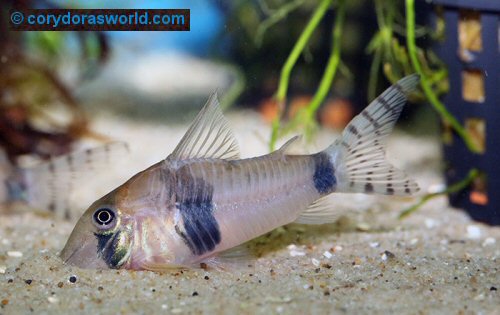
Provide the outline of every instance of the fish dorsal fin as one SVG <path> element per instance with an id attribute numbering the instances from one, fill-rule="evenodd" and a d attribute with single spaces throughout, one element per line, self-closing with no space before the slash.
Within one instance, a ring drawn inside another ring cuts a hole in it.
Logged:
<path id="1" fill-rule="evenodd" d="M 207 102 L 198 114 L 186 133 L 181 140 L 175 149 L 167 158 L 169 160 L 182 160 L 200 158 L 220 159 L 233 160 L 239 158 L 239 150 L 238 145 L 230 128 L 226 119 L 223 115 L 219 105 L 216 92 L 212 93 Z"/>

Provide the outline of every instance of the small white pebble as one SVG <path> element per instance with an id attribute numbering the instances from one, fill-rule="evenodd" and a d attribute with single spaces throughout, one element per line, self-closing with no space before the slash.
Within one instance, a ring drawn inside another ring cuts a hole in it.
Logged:
<path id="1" fill-rule="evenodd" d="M 339 245 L 335 245 L 337 246 L 334 246 L 333 251 L 334 249 L 334 252 L 342 251 L 343 249 L 343 247 Z"/>
<path id="2" fill-rule="evenodd" d="M 308 286 L 310 285 L 307 284 L 303 285 L 304 290 L 305 289 L 308 289 L 310 287 Z"/>
<path id="3" fill-rule="evenodd" d="M 448 245 L 449 243 L 450 242 L 446 239 L 442 239 L 440 242 L 441 245 Z"/>
<path id="4" fill-rule="evenodd" d="M 174 314 L 178 314 L 182 312 L 182 309 L 178 308 L 175 308 L 171 310 L 171 313 Z"/>
<path id="5" fill-rule="evenodd" d="M 314 258 L 311 259 L 312 264 L 316 267 L 319 267 L 320 265 L 320 261 Z"/>
<path id="6" fill-rule="evenodd" d="M 480 294 L 474 297 L 474 300 L 477 301 L 481 301 L 485 299 L 485 297 L 483 293 Z"/>
<path id="7" fill-rule="evenodd" d="M 54 296 L 50 296 L 47 298 L 50 303 L 58 303 L 59 301 L 60 300 L 56 297 Z"/>
<path id="8" fill-rule="evenodd" d="M 11 242 L 7 239 L 2 239 L 2 245 L 9 245 L 10 243 Z"/>
<path id="9" fill-rule="evenodd" d="M 380 243 L 378 242 L 370 242 L 369 245 L 371 248 L 376 248 L 380 247 Z"/>
<path id="10" fill-rule="evenodd" d="M 2 265 L 0 265 L 0 274 L 5 274 L 6 270 L 6 266 Z"/>
<path id="11" fill-rule="evenodd" d="M 466 229 L 467 233 L 467 237 L 470 239 L 479 239 L 481 236 L 481 229 L 478 227 L 480 226 L 472 225 L 468 225 Z"/>
<path id="12" fill-rule="evenodd" d="M 410 240 L 410 245 L 414 245 L 418 243 L 419 239 L 418 238 L 414 238 Z"/>
<path id="13" fill-rule="evenodd" d="M 168 305 L 166 304 L 162 304 L 161 306 L 162 310 L 166 310 L 168 307 Z"/>
<path id="14" fill-rule="evenodd" d="M 496 242 L 495 238 L 491 237 L 486 238 L 483 242 L 482 245 L 484 247 L 491 245 L 494 245 Z"/>
<path id="15" fill-rule="evenodd" d="M 358 224 L 357 224 L 356 228 L 361 231 L 366 231 L 370 230 L 370 225 L 368 223 L 362 222 Z"/>
<path id="16" fill-rule="evenodd" d="M 331 252 L 327 251 L 326 250 L 323 254 L 323 256 L 327 258 L 328 259 L 332 258 L 333 256 Z"/>
<path id="17" fill-rule="evenodd" d="M 426 218 L 425 221 L 425 226 L 429 229 L 431 229 L 437 226 L 438 226 L 438 224 L 436 220 L 428 218 Z"/>
<path id="18" fill-rule="evenodd" d="M 287 246 L 288 251 L 289 250 L 293 250 L 297 248 L 298 247 L 294 244 L 291 244 Z"/>
<path id="19" fill-rule="evenodd" d="M 386 261 L 388 257 L 387 257 L 386 253 L 384 253 L 381 255 L 381 259 L 384 261 Z"/>
<path id="20" fill-rule="evenodd" d="M 282 306 L 278 306 L 276 309 L 277 314 L 278 313 L 282 313 L 284 309 Z"/>
<path id="21" fill-rule="evenodd" d="M 23 256 L 23 253 L 19 251 L 7 251 L 7 255 L 10 257 L 14 257 L 18 258 Z"/>
<path id="22" fill-rule="evenodd" d="M 431 184 L 427 189 L 427 191 L 429 194 L 441 192 L 446 189 L 446 188 L 445 184 Z"/>
<path id="23" fill-rule="evenodd" d="M 291 257 L 304 256 L 305 256 L 305 252 L 303 252 L 295 250 L 291 250 L 289 254 L 290 254 Z"/>

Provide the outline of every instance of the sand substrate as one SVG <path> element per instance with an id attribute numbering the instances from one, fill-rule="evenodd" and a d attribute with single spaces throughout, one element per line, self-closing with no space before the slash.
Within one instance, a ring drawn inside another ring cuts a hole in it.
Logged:
<path id="1" fill-rule="evenodd" d="M 58 255 L 75 223 L 29 213 L 16 211 L 0 214 L 0 314 L 77 314 L 81 313 L 104 314 L 172 314 L 197 313 L 220 314 L 319 314 L 335 313 L 366 314 L 388 313 L 411 314 L 500 314 L 500 229 L 471 221 L 462 211 L 448 208 L 446 198 L 437 198 L 426 204 L 416 213 L 403 220 L 397 218 L 400 211 L 419 199 L 355 195 L 338 195 L 333 198 L 334 205 L 345 215 L 337 223 L 319 226 L 292 225 L 278 229 L 252 242 L 251 247 L 255 257 L 237 261 L 225 270 L 206 269 L 178 270 L 161 273 L 120 270 L 85 270 L 63 264 Z M 132 150 L 125 166 L 101 180 L 88 180 L 80 189 L 82 207 L 122 180 L 164 157 L 171 152 L 185 130 L 187 125 L 164 126 L 109 116 L 96 117 L 95 128 L 108 136 L 129 142 Z M 439 146 L 437 142 L 397 133 L 389 141 L 388 154 L 392 162 L 408 171 L 422 187 L 422 193 L 442 187 Z M 228 115 L 242 148 L 242 157 L 249 157 L 266 153 L 267 126 L 252 112 L 238 112 Z M 336 138 L 334 132 L 320 131 L 317 142 L 307 148 L 311 151 L 324 147 Z"/>

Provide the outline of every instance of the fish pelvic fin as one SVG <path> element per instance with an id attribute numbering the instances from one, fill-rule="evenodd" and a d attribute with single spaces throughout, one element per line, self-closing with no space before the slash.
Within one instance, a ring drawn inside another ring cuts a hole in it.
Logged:
<path id="1" fill-rule="evenodd" d="M 348 124 L 342 133 L 342 137 L 325 150 L 334 164 L 337 183 L 336 192 L 373 193 L 389 195 L 411 195 L 417 192 L 419 188 L 416 182 L 408 178 L 404 172 L 394 167 L 386 160 L 385 149 L 387 137 L 391 132 L 407 100 L 407 95 L 416 88 L 420 78 L 416 73 L 400 80 L 386 90 Z"/>
<path id="2" fill-rule="evenodd" d="M 240 157 L 238 145 L 232 131 L 229 127 L 227 120 L 223 115 L 217 97 L 217 93 L 213 92 L 210 97 L 193 122 L 173 152 L 167 158 L 167 160 L 208 159 L 221 159 L 234 160 Z"/>

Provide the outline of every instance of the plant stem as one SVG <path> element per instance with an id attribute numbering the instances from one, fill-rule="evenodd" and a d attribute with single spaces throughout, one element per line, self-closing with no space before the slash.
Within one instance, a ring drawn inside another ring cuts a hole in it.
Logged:
<path id="1" fill-rule="evenodd" d="M 286 98 L 290 75 L 293 68 L 299 57 L 316 28 L 329 8 L 333 0 L 322 0 L 316 9 L 294 46 L 287 59 L 281 71 L 279 84 L 276 96 L 280 113 L 277 116 L 273 122 L 273 125 L 270 143 L 271 150 L 273 150 L 278 137 L 278 132 L 280 125 L 281 114 Z"/>
<path id="2" fill-rule="evenodd" d="M 469 134 L 456 118 L 450 113 L 439 99 L 432 89 L 427 77 L 423 71 L 417 55 L 417 49 L 415 41 L 415 19 L 414 0 L 406 0 L 406 19 L 407 43 L 408 53 L 412 64 L 417 73 L 420 75 L 421 79 L 420 83 L 425 95 L 433 107 L 439 114 L 444 121 L 448 123 L 463 140 L 469 150 L 475 153 L 480 153 L 481 151 Z"/>
<path id="3" fill-rule="evenodd" d="M 255 38 L 255 43 L 259 48 L 262 44 L 263 39 L 266 31 L 275 24 L 282 20 L 289 14 L 293 11 L 300 7 L 306 0 L 295 0 L 285 4 L 277 10 L 269 17 L 260 24 L 257 31 Z"/>
<path id="4" fill-rule="evenodd" d="M 467 177 L 456 183 L 450 186 L 446 189 L 440 192 L 433 193 L 425 195 L 419 202 L 412 206 L 402 211 L 399 216 L 399 219 L 402 219 L 415 211 L 428 201 L 436 197 L 447 194 L 454 193 L 458 192 L 464 189 L 471 184 L 472 181 L 479 175 L 479 171 L 476 169 L 471 169 L 468 174 Z"/>
<path id="5" fill-rule="evenodd" d="M 299 38 L 294 46 L 283 67 L 281 71 L 280 80 L 278 89 L 276 97 L 279 102 L 284 101 L 286 96 L 290 74 L 292 69 L 310 38 L 312 34 L 327 11 L 331 4 L 332 0 L 322 0 L 309 21 Z"/>
<path id="6" fill-rule="evenodd" d="M 332 35 L 332 48 L 326 68 L 317 91 L 316 92 L 307 109 L 307 115 L 309 119 L 314 119 L 314 116 L 319 107 L 322 103 L 330 90 L 333 80 L 337 71 L 340 60 L 341 44 L 342 34 L 345 17 L 345 10 L 346 4 L 345 0 L 339 0 Z"/>

